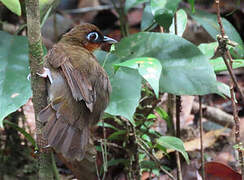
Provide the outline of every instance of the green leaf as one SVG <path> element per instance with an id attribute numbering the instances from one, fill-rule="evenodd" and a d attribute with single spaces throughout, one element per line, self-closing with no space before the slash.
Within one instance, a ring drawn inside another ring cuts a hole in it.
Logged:
<path id="1" fill-rule="evenodd" d="M 140 75 L 150 84 L 156 95 L 158 98 L 159 92 L 159 81 L 161 73 L 162 67 L 160 63 L 157 59 L 148 57 L 139 57 L 141 58 L 137 58 L 126 61 L 119 64 L 114 65 L 116 69 L 117 68 L 122 67 L 126 67 L 134 69 L 137 69 Z"/>
<path id="2" fill-rule="evenodd" d="M 218 42 L 214 42 L 210 43 L 203 43 L 198 46 L 198 47 L 205 56 L 209 59 L 213 57 L 214 55 L 214 53 L 216 49 L 218 46 Z"/>
<path id="3" fill-rule="evenodd" d="M 26 37 L 18 36 L 13 36 L 5 32 L 0 31 L 0 103 L 0 126 L 2 126 L 2 119 L 12 112 L 16 111 L 19 107 L 26 103 L 26 101 L 31 97 L 32 91 L 31 93 L 30 81 L 26 80 L 29 73 L 28 62 L 28 42 Z"/>
<path id="4" fill-rule="evenodd" d="M 187 23 L 187 16 L 186 12 L 182 9 L 181 9 L 176 12 L 177 22 L 177 34 L 178 36 L 182 36 L 185 30 Z M 173 22 L 170 27 L 170 33 L 175 34 L 175 27 L 174 20 L 173 18 Z"/>
<path id="5" fill-rule="evenodd" d="M 147 142 L 151 143 L 151 139 L 147 134 L 143 134 L 141 138 Z"/>
<path id="6" fill-rule="evenodd" d="M 149 1 L 147 0 L 126 0 L 125 5 L 125 12 L 126 12 L 131 8 L 135 6 L 143 3 Z"/>
<path id="7" fill-rule="evenodd" d="M 227 68 L 222 57 L 219 57 L 215 59 L 210 59 L 211 58 L 214 54 L 215 49 L 218 47 L 218 43 L 216 42 L 212 42 L 214 43 L 205 43 L 198 46 L 198 47 L 210 60 L 210 64 L 213 66 L 214 70 L 217 74 L 219 72 L 226 71 L 227 69 Z M 240 68 L 240 67 L 244 67 L 244 59 L 233 59 L 233 69 Z"/>
<path id="8" fill-rule="evenodd" d="M 109 160 L 107 165 L 108 167 L 115 166 L 121 164 L 125 165 L 128 164 L 128 159 L 124 159 L 120 158 L 121 159 L 113 159 Z"/>
<path id="9" fill-rule="evenodd" d="M 0 0 L 0 2 L 2 2 L 8 9 L 14 13 L 19 16 L 21 16 L 21 8 L 19 0 Z"/>
<path id="10" fill-rule="evenodd" d="M 147 117 L 147 119 L 154 119 L 158 117 L 154 114 L 149 114 Z"/>
<path id="11" fill-rule="evenodd" d="M 210 64 L 214 67 L 214 71 L 217 73 L 220 72 L 227 71 L 227 68 L 223 59 L 221 57 L 219 58 L 215 58 L 217 59 L 210 60 Z M 244 67 L 244 59 L 233 59 L 233 61 L 232 68 L 235 69 L 239 68 Z"/>
<path id="12" fill-rule="evenodd" d="M 192 12 L 195 13 L 195 0 L 188 0 L 188 2 L 191 6 Z"/>
<path id="13" fill-rule="evenodd" d="M 218 87 L 217 85 L 219 93 L 217 93 L 221 96 L 225 98 L 226 95 L 228 97 L 231 98 L 230 89 L 231 88 L 227 85 L 221 82 L 218 82 Z"/>
<path id="14" fill-rule="evenodd" d="M 149 3 L 146 3 L 146 5 L 143 12 L 141 23 L 140 27 L 142 32 L 143 31 L 144 31 L 148 29 L 152 28 L 152 29 L 156 27 L 156 22 L 155 24 L 154 16 L 152 14 L 151 7 Z"/>
<path id="15" fill-rule="evenodd" d="M 101 65 L 103 65 L 109 76 L 110 81 L 112 86 L 112 93 L 110 97 L 110 101 L 109 105 L 105 111 L 106 112 L 112 115 L 117 115 L 122 116 L 128 119 L 134 124 L 133 116 L 137 106 L 138 106 L 141 95 L 141 78 L 139 74 L 135 71 L 131 69 L 126 68 L 122 68 L 117 71 L 115 75 L 113 72 L 113 64 L 118 63 L 120 62 L 118 58 L 114 55 L 110 54 L 106 54 L 105 52 L 101 51 L 96 51 L 95 54 Z"/>
<path id="16" fill-rule="evenodd" d="M 112 125 L 105 122 L 104 123 L 100 121 L 100 122 L 97 123 L 97 126 L 104 127 L 102 126 L 113 129 L 117 131 L 119 130 L 119 129 Z"/>
<path id="17" fill-rule="evenodd" d="M 187 152 L 185 150 L 183 141 L 181 139 L 171 136 L 163 136 L 161 137 L 157 139 L 156 138 L 157 145 L 158 143 L 158 147 L 160 150 L 162 146 L 162 149 L 166 148 L 167 149 L 172 149 L 180 152 L 183 156 L 189 165 L 189 158 Z"/>
<path id="18" fill-rule="evenodd" d="M 141 163 L 141 168 L 148 169 L 156 169 L 157 167 L 154 161 L 147 160 L 143 160 Z"/>
<path id="19" fill-rule="evenodd" d="M 117 72 L 110 80 L 112 87 L 112 93 L 110 97 L 110 101 L 109 105 L 106 110 L 107 113 L 114 115 L 119 115 L 124 117 L 128 119 L 134 124 L 133 117 L 134 114 L 137 106 L 138 106 L 141 96 L 140 91 L 141 93 L 141 79 L 140 75 L 136 72 L 132 70 L 123 68 L 124 69 L 119 69 Z"/>
<path id="20" fill-rule="evenodd" d="M 169 31 L 169 28 L 172 23 L 172 20 L 176 11 L 178 7 L 178 5 L 181 0 L 173 0 L 175 1 L 169 0 L 151 0 L 151 7 L 152 13 L 154 16 L 156 21 L 162 26 L 167 30 L 165 31 Z"/>
<path id="21" fill-rule="evenodd" d="M 162 65 L 162 69 L 160 81 L 160 92 L 166 92 L 178 95 L 202 95 L 207 94 L 214 93 L 218 92 L 217 87 L 217 83 L 215 74 L 213 69 L 208 60 L 195 45 L 180 37 L 173 34 L 146 32 L 141 32 L 122 39 L 119 43 L 115 45 L 116 49 L 114 52 L 120 59 L 119 61 L 122 62 L 131 59 L 141 57 L 152 57 L 158 59 Z"/>
<path id="22" fill-rule="evenodd" d="M 120 158 L 121 159 L 116 159 L 112 158 L 114 159 L 109 160 L 106 165 L 107 167 L 107 168 L 112 166 L 116 166 L 120 164 L 122 164 L 124 166 L 128 166 L 129 160 L 128 159 L 124 159 Z M 101 167 L 100 173 L 101 175 L 104 174 L 104 167 L 105 163 L 103 163 Z"/>
<path id="23" fill-rule="evenodd" d="M 173 130 L 174 129 L 174 125 L 173 122 L 168 114 L 165 110 L 160 107 L 156 107 L 155 111 L 156 109 L 156 111 L 162 119 L 164 119 L 167 125 L 167 129 L 169 130 Z"/>
<path id="24" fill-rule="evenodd" d="M 35 146 L 35 149 L 38 149 L 38 147 L 33 137 L 22 128 L 21 129 L 18 125 L 7 120 L 2 121 L 5 123 L 3 124 L 7 124 L 13 128 L 14 128 L 25 136 L 26 139 L 31 143 L 34 148 Z"/>
<path id="25" fill-rule="evenodd" d="M 108 138 L 108 140 L 117 140 L 124 139 L 124 136 L 121 135 L 125 135 L 127 132 L 127 130 L 120 130 L 118 131 L 117 131 L 111 134 Z"/>
<path id="26" fill-rule="evenodd" d="M 217 24 L 217 16 L 213 14 L 210 14 L 206 12 L 202 11 L 196 11 L 196 13 L 191 15 L 195 21 L 202 25 L 207 32 L 215 39 L 216 39 L 217 35 L 220 34 L 218 22 Z M 234 41 L 239 44 L 237 47 L 233 48 L 233 52 L 236 51 L 239 56 L 236 55 L 236 57 L 244 57 L 244 44 L 240 36 L 236 30 L 232 25 L 230 22 L 229 22 L 224 18 L 222 18 L 223 27 L 227 36 L 228 36 L 230 40 Z"/>

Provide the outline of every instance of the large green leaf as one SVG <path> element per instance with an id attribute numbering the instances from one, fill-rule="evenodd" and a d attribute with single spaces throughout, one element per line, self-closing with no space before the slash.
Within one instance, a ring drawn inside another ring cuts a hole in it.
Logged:
<path id="1" fill-rule="evenodd" d="M 216 39 L 217 35 L 220 34 L 219 27 L 217 20 L 217 16 L 213 14 L 210 14 L 206 12 L 200 11 L 196 11 L 196 13 L 192 14 L 191 15 L 195 21 L 196 21 L 203 26 L 210 35 L 215 39 Z M 226 33 L 230 40 L 237 42 L 239 45 L 233 49 L 237 52 L 236 58 L 237 57 L 244 57 L 244 44 L 240 36 L 236 30 L 231 24 L 232 23 L 228 22 L 225 18 L 222 18 L 223 27 Z"/>
<path id="2" fill-rule="evenodd" d="M 145 57 L 139 57 L 141 58 L 137 58 L 126 61 L 115 65 L 116 68 L 122 67 L 126 67 L 134 69 L 137 69 L 139 73 L 150 85 L 153 89 L 157 97 L 158 97 L 159 93 L 159 81 L 161 73 L 162 67 L 160 63 L 157 59 L 153 58 Z"/>
<path id="3" fill-rule="evenodd" d="M 31 95 L 30 82 L 26 79 L 29 72 L 28 65 L 28 42 L 26 37 L 18 36 L 13 36 L 5 32 L 0 31 L 0 103 L 0 125 L 2 126 L 2 119 L 12 112 L 16 111 L 21 105 L 25 104 Z"/>
<path id="4" fill-rule="evenodd" d="M 105 111 L 106 112 L 112 115 L 119 115 L 124 117 L 128 119 L 133 123 L 133 116 L 137 106 L 138 106 L 141 95 L 140 93 L 141 91 L 141 78 L 138 72 L 134 70 L 126 68 L 123 68 L 119 69 L 114 75 L 113 65 L 120 62 L 118 58 L 115 56 L 111 54 L 106 54 L 106 52 L 100 51 L 96 51 L 95 54 L 101 65 L 103 65 L 109 76 L 110 81 L 112 86 L 112 93 L 110 97 L 110 101 L 109 105 Z"/>
<path id="5" fill-rule="evenodd" d="M 158 148 L 162 149 L 161 148 L 161 146 L 163 151 L 165 147 L 167 149 L 172 149 L 180 152 L 183 156 L 187 162 L 188 164 L 189 162 L 189 158 L 187 152 L 185 151 L 184 144 L 181 139 L 171 136 L 163 136 L 161 137 L 157 139 L 156 138 L 157 145 L 158 143 Z"/>
<path id="6" fill-rule="evenodd" d="M 176 12 L 177 22 L 177 34 L 178 36 L 182 36 L 185 30 L 187 23 L 187 16 L 186 12 L 182 9 L 181 9 Z M 176 34 L 175 33 L 175 27 L 174 20 L 173 18 L 173 22 L 170 27 L 170 33 Z"/>
<path id="7" fill-rule="evenodd" d="M 156 24 L 155 22 L 153 14 L 152 16 L 151 5 L 148 3 L 147 2 L 143 12 L 141 23 L 141 30 L 144 31 L 148 29 L 156 27 L 157 22 Z"/>
<path id="8" fill-rule="evenodd" d="M 167 92 L 179 95 L 201 95 L 218 92 L 216 77 L 213 69 L 208 60 L 195 45 L 180 37 L 172 34 L 142 32 L 123 39 L 115 46 L 115 54 L 120 57 L 120 61 L 122 62 L 126 60 L 135 58 L 140 57 L 153 57 L 157 59 L 161 62 L 162 67 L 162 71 L 160 81 L 160 92 Z"/>
<path id="9" fill-rule="evenodd" d="M 125 117 L 131 121 L 133 121 L 133 115 L 135 111 L 137 106 L 138 106 L 141 95 L 140 96 L 141 88 L 141 78 L 139 74 L 135 71 L 130 69 L 125 68 L 123 69 L 119 69 L 114 76 L 110 78 L 110 79 L 112 86 L 113 91 L 110 97 L 110 103 L 107 109 L 106 110 L 107 113 L 114 115 L 120 115 L 124 117 Z"/>
<path id="10" fill-rule="evenodd" d="M 178 5 L 181 0 L 173 0 L 175 1 L 169 0 L 151 0 L 151 7 L 152 13 L 154 16 L 156 21 L 168 31 L 171 24 L 172 24 L 172 20 L 176 11 L 178 7 Z"/>
<path id="11" fill-rule="evenodd" d="M 202 52 L 206 56 L 210 59 L 214 54 L 215 49 L 218 47 L 218 43 L 216 42 L 212 42 L 214 43 L 205 43 L 198 46 L 199 48 Z M 227 69 L 227 68 L 222 58 L 223 57 L 218 57 L 218 58 L 210 60 L 210 63 L 213 67 L 215 72 L 219 72 L 226 71 Z M 233 64 L 232 64 L 234 69 L 242 67 L 244 67 L 244 59 L 233 59 Z"/>
<path id="12" fill-rule="evenodd" d="M 21 8 L 19 0 L 0 0 L 0 2 L 1 2 L 10 10 L 14 13 L 18 15 L 19 16 L 21 16 Z"/>

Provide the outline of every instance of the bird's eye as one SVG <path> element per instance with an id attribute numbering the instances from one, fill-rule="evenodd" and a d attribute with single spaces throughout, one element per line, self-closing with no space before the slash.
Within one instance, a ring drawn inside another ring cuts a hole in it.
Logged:
<path id="1" fill-rule="evenodd" d="M 90 41 L 93 41 L 94 42 L 98 40 L 99 38 L 99 34 L 96 32 L 91 32 L 87 35 L 87 39 Z"/>

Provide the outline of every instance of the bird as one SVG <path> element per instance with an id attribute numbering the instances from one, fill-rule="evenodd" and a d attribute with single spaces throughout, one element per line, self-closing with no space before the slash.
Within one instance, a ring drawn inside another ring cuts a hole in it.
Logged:
<path id="1" fill-rule="evenodd" d="M 47 147 L 53 148 L 56 152 L 60 153 L 69 161 L 81 161 L 85 156 L 90 135 L 90 129 L 95 126 L 97 122 L 101 119 L 103 113 L 109 102 L 109 97 L 112 90 L 110 82 L 107 73 L 100 65 L 96 58 L 93 54 L 94 50 L 98 49 L 102 43 L 115 43 L 118 41 L 103 35 L 101 31 L 95 25 L 86 23 L 84 24 L 78 25 L 62 36 L 61 40 L 50 49 L 45 57 L 43 65 L 43 72 L 39 74 L 42 77 L 47 77 L 48 105 L 38 113 L 38 120 L 43 123 L 42 135 L 44 139 L 46 139 L 48 144 Z"/>

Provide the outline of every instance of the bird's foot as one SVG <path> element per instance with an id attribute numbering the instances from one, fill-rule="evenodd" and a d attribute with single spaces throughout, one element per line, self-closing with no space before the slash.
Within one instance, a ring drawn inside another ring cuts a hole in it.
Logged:
<path id="1" fill-rule="evenodd" d="M 39 77 L 47 78 L 47 76 L 49 80 L 52 85 L 53 80 L 51 75 L 51 71 L 47 68 L 44 67 L 43 69 L 43 73 L 37 73 L 37 75 L 41 76 Z"/>
<path id="2" fill-rule="evenodd" d="M 41 148 L 46 149 L 51 147 L 52 146 L 49 144 L 43 147 Z"/>
<path id="3" fill-rule="evenodd" d="M 27 76 L 27 80 L 30 81 L 31 77 L 31 76 L 30 72 Z"/>

